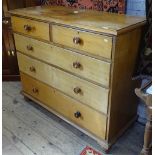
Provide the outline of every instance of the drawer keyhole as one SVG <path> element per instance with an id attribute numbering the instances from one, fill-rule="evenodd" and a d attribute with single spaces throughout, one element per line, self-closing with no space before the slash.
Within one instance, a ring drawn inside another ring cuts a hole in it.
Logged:
<path id="1" fill-rule="evenodd" d="M 31 72 L 36 72 L 36 70 L 34 66 L 32 66 L 29 68 Z"/>
<path id="2" fill-rule="evenodd" d="M 27 45 L 26 49 L 27 47 L 27 50 L 32 51 L 33 49 L 34 48 L 30 45 Z"/>
<path id="3" fill-rule="evenodd" d="M 74 116 L 77 118 L 81 117 L 81 113 L 78 111 L 74 113 Z"/>
<path id="4" fill-rule="evenodd" d="M 38 94 L 39 92 L 40 91 L 36 88 L 34 88 L 32 89 L 33 93 Z"/>

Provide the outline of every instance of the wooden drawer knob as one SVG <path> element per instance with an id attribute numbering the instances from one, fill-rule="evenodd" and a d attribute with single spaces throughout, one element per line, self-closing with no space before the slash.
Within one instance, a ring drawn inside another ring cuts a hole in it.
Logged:
<path id="1" fill-rule="evenodd" d="M 36 71 L 35 67 L 32 66 L 29 68 L 31 72 L 36 72 Z"/>
<path id="2" fill-rule="evenodd" d="M 27 50 L 32 51 L 33 49 L 34 48 L 30 45 L 27 45 L 26 49 L 27 47 Z"/>
<path id="3" fill-rule="evenodd" d="M 77 94 L 81 93 L 82 91 L 79 87 L 75 87 L 74 89 L 74 93 Z"/>
<path id="4" fill-rule="evenodd" d="M 81 64 L 78 62 L 73 62 L 73 67 L 76 68 L 76 69 L 81 67 Z"/>
<path id="5" fill-rule="evenodd" d="M 81 40 L 79 37 L 74 37 L 73 39 L 73 43 L 78 44 L 80 44 Z"/>
<path id="6" fill-rule="evenodd" d="M 24 29 L 27 31 L 31 31 L 32 29 L 33 28 L 29 25 L 24 25 Z"/>
<path id="7" fill-rule="evenodd" d="M 74 113 L 74 116 L 77 118 L 81 117 L 81 113 L 78 111 Z"/>
<path id="8" fill-rule="evenodd" d="M 34 88 L 33 87 L 32 92 L 36 94 L 37 93 L 40 91 L 36 88 Z"/>

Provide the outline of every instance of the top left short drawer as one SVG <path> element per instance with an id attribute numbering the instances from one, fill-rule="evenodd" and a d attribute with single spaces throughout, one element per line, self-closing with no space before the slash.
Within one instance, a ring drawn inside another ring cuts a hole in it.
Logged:
<path id="1" fill-rule="evenodd" d="M 47 23 L 37 21 L 29 19 L 22 18 L 20 17 L 12 16 L 11 18 L 13 30 L 14 32 L 18 32 L 24 34 L 40 39 L 47 40 L 47 41 L 51 40 L 49 38 L 49 24 Z"/>

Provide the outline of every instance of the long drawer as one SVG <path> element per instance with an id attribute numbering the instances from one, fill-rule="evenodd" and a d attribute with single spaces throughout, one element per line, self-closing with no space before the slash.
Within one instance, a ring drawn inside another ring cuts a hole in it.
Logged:
<path id="1" fill-rule="evenodd" d="M 106 116 L 105 116 L 90 108 L 78 102 L 71 98 L 64 95 L 60 92 L 51 87 L 48 86 L 36 80 L 25 74 L 21 73 L 21 78 L 23 89 L 24 92 L 30 95 L 40 101 L 48 107 L 51 108 L 70 120 L 82 127 L 83 127 L 102 139 L 105 139 L 106 129 L 106 123 L 107 119 Z"/>
<path id="2" fill-rule="evenodd" d="M 73 48 L 90 53 L 94 55 L 104 57 L 110 59 L 111 59 L 112 51 L 112 37 L 110 37 L 102 35 L 82 31 L 66 27 L 59 26 L 55 25 L 51 25 L 50 28 L 51 32 L 51 37 L 53 42 L 63 45 Z"/>
<path id="3" fill-rule="evenodd" d="M 32 20 L 19 17 L 12 16 L 11 19 L 12 23 L 13 31 L 28 35 L 36 38 L 47 40 L 49 41 L 49 24 L 47 23 L 40 22 Z M 21 41 L 20 42 L 21 44 Z"/>
<path id="4" fill-rule="evenodd" d="M 108 98 L 109 90 L 102 87 L 96 85 L 85 80 L 83 80 L 77 77 L 51 66 L 37 60 L 31 58 L 20 53 L 17 53 L 19 66 L 20 71 L 21 71 L 39 80 L 60 90 L 66 94 L 78 100 L 79 101 L 92 107 L 95 109 L 107 114 L 108 100 Z"/>
<path id="5" fill-rule="evenodd" d="M 23 36 L 18 34 L 14 34 L 15 41 L 16 47 L 17 50 L 22 52 L 26 54 L 54 65 L 73 73 L 83 77 L 91 80 L 107 87 L 109 86 L 110 68 L 110 63 L 99 60 L 83 55 L 73 52 L 69 50 L 45 43 L 34 39 Z M 22 42 L 19 41 L 22 40 Z"/>

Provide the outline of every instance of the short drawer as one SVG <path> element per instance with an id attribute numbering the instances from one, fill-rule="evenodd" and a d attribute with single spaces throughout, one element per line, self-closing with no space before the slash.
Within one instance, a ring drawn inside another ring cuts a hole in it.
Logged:
<path id="1" fill-rule="evenodd" d="M 37 21 L 32 20 L 19 17 L 13 16 L 11 18 L 12 23 L 13 31 L 21 33 L 37 38 L 47 40 L 49 41 L 49 24 L 47 23 L 45 23 Z M 22 42 L 21 40 L 20 43 Z"/>
<path id="2" fill-rule="evenodd" d="M 23 89 L 24 92 L 30 95 L 38 100 L 44 104 L 48 107 L 54 110 L 68 119 L 72 121 L 76 124 L 86 129 L 98 137 L 102 138 L 100 139 L 105 139 L 106 129 L 106 120 L 107 120 L 106 116 L 105 116 L 90 108 L 84 105 L 65 95 L 51 87 L 48 86 L 34 79 L 29 76 L 22 73 L 21 74 L 21 78 Z"/>
<path id="3" fill-rule="evenodd" d="M 57 89 L 85 104 L 92 107 L 97 110 L 102 112 L 106 114 L 107 112 L 108 102 L 108 98 L 109 90 L 100 86 L 96 85 L 92 83 L 77 77 L 46 64 L 37 60 L 31 58 L 20 53 L 17 54 L 18 57 L 19 69 L 23 72 Z"/>
<path id="4" fill-rule="evenodd" d="M 22 52 L 26 54 L 54 65 L 85 78 L 93 81 L 107 87 L 109 86 L 110 72 L 110 68 L 111 64 L 107 62 L 106 62 L 93 58 L 80 54 L 52 45 L 33 39 L 32 39 L 18 34 L 14 34 L 15 41 L 16 47 L 17 50 Z"/>
<path id="5" fill-rule="evenodd" d="M 51 35 L 52 35 L 51 38 L 52 38 L 54 43 L 56 43 L 70 47 L 76 49 L 89 53 L 94 55 L 99 56 L 106 58 L 111 59 L 112 49 L 112 37 L 110 37 L 102 35 L 82 31 L 66 27 L 59 26 L 55 25 L 52 25 L 50 28 L 52 32 Z"/>

